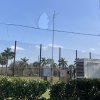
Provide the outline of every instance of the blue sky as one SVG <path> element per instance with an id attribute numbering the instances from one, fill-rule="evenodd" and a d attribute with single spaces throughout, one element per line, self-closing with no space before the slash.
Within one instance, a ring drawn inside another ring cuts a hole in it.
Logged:
<path id="1" fill-rule="evenodd" d="M 100 9 L 99 0 L 0 0 L 0 22 L 1 22 L 26 25 L 30 26 L 39 27 L 38 23 L 39 24 L 40 22 L 42 29 L 45 25 L 47 20 L 49 20 L 48 29 L 52 29 L 52 25 L 53 21 L 52 20 L 54 10 L 56 12 L 55 21 L 55 29 L 63 30 L 68 31 L 72 31 L 77 32 L 95 34 L 100 34 Z M 12 41 L 16 40 L 18 41 L 31 43 L 36 44 L 40 44 L 40 43 L 44 44 L 49 45 L 52 43 L 52 32 L 38 30 L 25 28 L 17 27 L 10 26 L 0 25 L 0 40 L 7 40 Z M 95 53 L 99 53 L 100 49 L 100 37 L 85 36 L 79 35 L 75 35 L 67 33 L 61 33 L 55 32 L 55 43 L 56 45 L 60 45 L 67 49 L 72 49 L 76 50 L 77 49 L 84 52 L 88 52 L 90 51 Z M 42 14 L 44 14 L 44 12 L 47 16 L 47 18 L 41 18 Z M 42 21 L 38 20 L 41 19 L 42 19 Z M 42 23 L 43 23 L 43 27 L 42 28 Z"/>

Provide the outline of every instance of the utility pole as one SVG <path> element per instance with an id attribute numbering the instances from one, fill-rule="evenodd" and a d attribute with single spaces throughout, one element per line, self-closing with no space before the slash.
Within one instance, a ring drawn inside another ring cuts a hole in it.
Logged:
<path id="1" fill-rule="evenodd" d="M 15 65 L 16 55 L 16 49 L 17 41 L 15 41 L 14 52 L 14 57 L 13 68 L 13 77 L 15 73 L 14 67 L 15 69 Z"/>

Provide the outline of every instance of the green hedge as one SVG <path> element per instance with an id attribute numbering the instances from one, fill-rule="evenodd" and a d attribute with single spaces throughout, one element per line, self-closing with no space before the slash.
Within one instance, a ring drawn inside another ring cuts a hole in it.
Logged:
<path id="1" fill-rule="evenodd" d="M 1 78 L 0 79 L 0 100 L 5 100 L 5 99 L 7 100 L 9 98 L 11 100 L 38 100 L 37 98 L 40 96 L 46 91 L 49 84 L 48 82 L 44 82 L 40 81 L 41 82 L 37 81 L 32 81 L 15 78 L 9 78 L 3 77 Z"/>
<path id="2" fill-rule="evenodd" d="M 68 83 L 68 84 L 62 83 L 58 82 L 60 83 L 53 84 L 50 88 L 51 88 L 50 91 L 50 100 L 100 100 L 100 79 L 76 79 L 78 80 L 73 80 Z M 42 99 L 38 98 L 45 92 L 46 92 L 47 88 L 50 86 L 49 82 L 37 81 L 25 80 L 17 78 L 1 77 L 0 78 L 0 100 L 10 100 L 8 99 L 13 100 L 47 100 L 44 98 L 40 98 Z"/>
<path id="3" fill-rule="evenodd" d="M 79 100 L 77 99 L 82 100 L 100 100 L 100 79 L 76 79 L 78 80 L 73 80 L 68 83 L 69 84 L 61 83 L 57 83 L 53 85 L 52 85 L 50 93 L 50 100 Z"/>

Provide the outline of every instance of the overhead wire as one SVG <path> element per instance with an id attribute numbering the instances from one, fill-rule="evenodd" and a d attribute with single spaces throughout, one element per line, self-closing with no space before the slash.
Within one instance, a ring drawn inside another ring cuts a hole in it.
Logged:
<path id="1" fill-rule="evenodd" d="M 72 34 L 77 35 L 82 35 L 93 36 L 100 37 L 100 34 L 92 34 L 86 33 L 76 32 L 63 30 L 54 29 L 56 30 L 48 29 L 44 29 L 37 27 L 30 26 L 18 24 L 8 23 L 0 22 L 0 24 L 10 26 L 18 27 L 29 28 L 39 30 L 52 31 L 59 32 Z"/>

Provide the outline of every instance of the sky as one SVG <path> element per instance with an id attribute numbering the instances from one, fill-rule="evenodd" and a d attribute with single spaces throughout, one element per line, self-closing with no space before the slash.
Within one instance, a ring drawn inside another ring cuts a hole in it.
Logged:
<path id="1" fill-rule="evenodd" d="M 99 0 L 0 0 L 0 22 L 16 24 L 19 24 L 29 26 L 36 27 L 44 29 L 52 29 L 53 27 L 53 16 L 55 10 L 55 19 L 54 21 L 55 25 L 55 29 L 60 30 L 82 33 L 93 34 L 100 34 L 100 9 Z M 15 40 L 19 41 L 19 42 L 19 46 L 16 48 L 24 51 L 25 48 L 22 48 L 22 45 L 20 45 L 22 42 L 33 44 L 35 45 L 36 49 L 39 46 L 34 44 L 41 44 L 47 45 L 44 47 L 45 51 L 48 46 L 51 47 L 52 41 L 52 32 L 44 30 L 39 30 L 27 28 L 10 26 L 0 24 L 0 40 L 9 41 L 15 41 Z M 83 52 L 91 52 L 95 53 L 100 54 L 100 37 L 88 36 L 71 34 L 67 33 L 59 32 L 55 32 L 54 39 L 55 48 L 58 48 L 58 46 L 62 47 L 65 49 L 69 49 L 76 50 L 76 49 Z M 13 45 L 8 45 L 11 47 L 13 47 Z M 63 56 L 65 54 L 64 52 Z"/>

